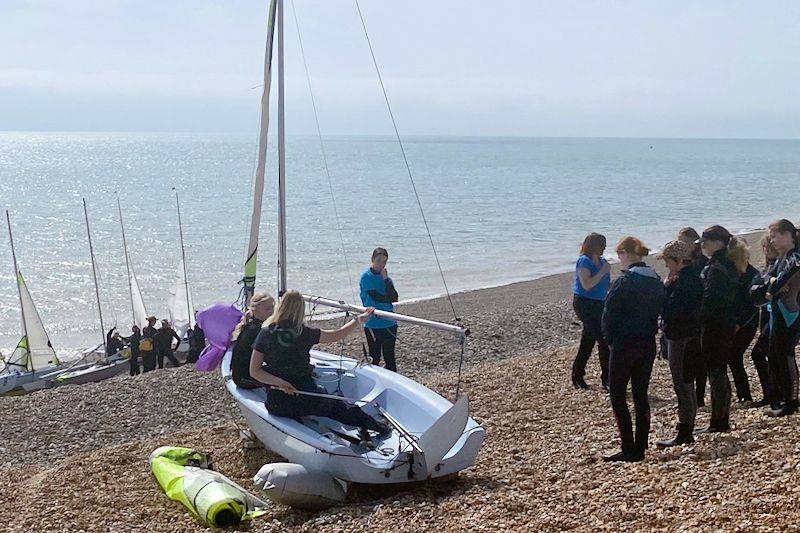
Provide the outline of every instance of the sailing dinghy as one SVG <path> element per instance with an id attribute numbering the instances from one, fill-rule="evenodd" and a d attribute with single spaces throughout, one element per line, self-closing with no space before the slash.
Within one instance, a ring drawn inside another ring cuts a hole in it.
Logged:
<path id="1" fill-rule="evenodd" d="M 327 418 L 311 416 L 298 420 L 272 415 L 265 407 L 267 389 L 241 389 L 233 382 L 231 374 L 231 350 L 224 355 L 221 371 L 227 390 L 236 402 L 256 438 L 268 449 L 311 470 L 324 472 L 344 483 L 388 484 L 439 478 L 453 474 L 473 465 L 484 440 L 485 431 L 469 414 L 467 396 L 461 396 L 454 404 L 417 382 L 378 366 L 360 363 L 349 357 L 313 350 L 310 355 L 314 366 L 316 383 L 325 390 L 325 397 L 358 405 L 371 415 L 384 419 L 393 427 L 390 434 L 377 440 L 375 448 L 361 443 L 354 429 Z M 255 288 L 258 239 L 266 163 L 273 40 L 277 40 L 278 80 L 278 292 L 282 295 L 286 290 L 285 172 L 283 24 L 283 0 L 270 0 L 261 111 L 258 161 L 254 185 L 254 201 L 250 224 L 250 237 L 243 281 L 243 300 L 246 305 Z M 468 332 L 459 325 L 445 324 L 383 311 L 375 311 L 380 316 L 449 332 L 463 343 Z M 307 302 L 351 312 L 363 312 L 364 308 L 316 297 L 304 296 Z M 256 482 L 264 485 L 257 475 Z"/>

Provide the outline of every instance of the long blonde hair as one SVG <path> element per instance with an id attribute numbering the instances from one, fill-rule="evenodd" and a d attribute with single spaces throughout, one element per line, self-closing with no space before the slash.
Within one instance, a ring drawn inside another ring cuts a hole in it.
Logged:
<path id="1" fill-rule="evenodd" d="M 281 297 L 279 302 L 272 315 L 265 322 L 263 328 L 273 324 L 278 324 L 287 322 L 291 324 L 293 328 L 298 335 L 302 332 L 305 314 L 305 303 L 300 293 L 293 290 L 289 290 Z"/>
<path id="2" fill-rule="evenodd" d="M 262 292 L 255 292 L 251 298 L 247 309 L 242 318 L 235 328 L 230 339 L 233 341 L 237 340 L 244 328 L 251 323 L 254 317 L 254 311 L 256 307 L 264 303 L 272 302 L 274 306 L 274 299 L 270 294 Z"/>

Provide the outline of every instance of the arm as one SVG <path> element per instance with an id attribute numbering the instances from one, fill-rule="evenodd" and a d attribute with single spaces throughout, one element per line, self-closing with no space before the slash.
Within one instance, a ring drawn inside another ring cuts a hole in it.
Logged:
<path id="1" fill-rule="evenodd" d="M 609 274 L 610 270 L 610 266 L 607 261 L 603 260 L 602 265 L 598 272 L 592 276 L 588 268 L 582 267 L 578 267 L 577 270 L 578 277 L 582 287 L 586 290 L 590 290 L 603 280 L 605 276 Z"/>
<path id="2" fill-rule="evenodd" d="M 624 276 L 616 280 L 612 285 L 606 298 L 602 319 L 602 331 L 605 338 L 608 343 L 612 345 L 615 334 L 619 331 L 619 321 L 624 302 Z"/>
<path id="3" fill-rule="evenodd" d="M 790 257 L 787 258 L 787 265 L 777 276 L 768 291 L 769 294 L 774 295 L 778 294 L 789 281 L 791 279 L 800 271 L 800 254 L 796 253 L 792 253 Z"/>
<path id="4" fill-rule="evenodd" d="M 382 303 L 392 303 L 398 301 L 398 295 L 391 279 L 386 278 L 385 283 L 385 294 L 382 294 L 375 289 L 371 289 L 366 292 L 374 301 Z"/>
<path id="5" fill-rule="evenodd" d="M 375 308 L 369 307 L 365 312 L 359 315 L 354 319 L 350 321 L 342 327 L 335 330 L 320 330 L 320 343 L 330 343 L 340 341 L 346 337 L 355 329 L 357 325 L 362 324 L 373 314 Z"/>
<path id="6" fill-rule="evenodd" d="M 252 378 L 266 385 L 276 387 L 282 390 L 285 394 L 293 395 L 296 391 L 295 387 L 289 382 L 271 374 L 262 369 L 262 365 L 264 358 L 264 353 L 254 349 L 251 355 L 249 371 Z"/>
<path id="7" fill-rule="evenodd" d="M 172 337 L 178 341 L 178 343 L 175 347 L 174 350 L 177 350 L 180 345 L 182 341 L 182 340 L 178 334 L 173 330 L 171 332 Z"/>

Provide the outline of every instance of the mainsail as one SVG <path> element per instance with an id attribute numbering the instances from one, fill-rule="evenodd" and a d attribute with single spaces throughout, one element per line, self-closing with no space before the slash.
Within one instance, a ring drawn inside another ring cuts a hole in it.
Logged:
<path id="1" fill-rule="evenodd" d="M 17 272 L 17 280 L 22 308 L 24 326 L 27 336 L 23 336 L 9 360 L 9 364 L 23 366 L 32 371 L 37 368 L 41 368 L 53 364 L 58 364 L 59 362 L 44 327 L 43 323 L 30 294 L 21 272 Z"/>
<path id="2" fill-rule="evenodd" d="M 130 276 L 129 280 L 131 293 L 134 323 L 141 329 L 147 324 L 147 317 L 148 315 L 139 285 L 131 264 L 130 269 Z"/>
<path id="3" fill-rule="evenodd" d="M 178 266 L 178 275 L 174 284 L 170 291 L 170 295 L 168 298 L 168 305 L 171 323 L 176 331 L 180 330 L 184 331 L 189 327 L 193 327 L 195 323 L 194 316 L 189 316 L 189 309 L 194 310 L 190 288 L 184 277 L 184 264 L 182 259 Z"/>

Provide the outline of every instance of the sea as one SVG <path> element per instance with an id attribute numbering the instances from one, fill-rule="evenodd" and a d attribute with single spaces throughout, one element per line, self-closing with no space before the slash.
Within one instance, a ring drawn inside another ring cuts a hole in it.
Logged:
<path id="1" fill-rule="evenodd" d="M 389 137 L 333 137 L 289 136 L 286 143 L 288 283 L 291 288 L 336 299 L 358 301 L 358 277 L 367 267 L 374 246 L 389 249 L 388 269 L 402 300 L 430 298 L 445 292 L 443 276 L 450 293 L 532 279 L 572 268 L 583 236 L 592 231 L 604 233 L 611 245 L 624 235 L 634 234 L 658 249 L 683 226 L 724 225 L 733 232 L 761 228 L 777 217 L 798 218 L 800 211 L 800 140 L 412 137 L 403 139 L 413 184 L 397 140 Z M 149 313 L 166 317 L 169 289 L 176 283 L 181 252 L 175 194 L 180 201 L 189 282 L 196 307 L 237 299 L 249 229 L 257 139 L 249 135 L 134 133 L 0 133 L 0 208 L 9 210 L 18 261 L 56 352 L 66 358 L 102 341 L 82 201 L 85 197 L 99 274 L 101 307 L 106 328 L 116 323 L 125 334 L 132 320 L 117 198 L 121 205 L 130 257 Z M 277 160 L 274 147 L 269 152 L 259 251 L 258 289 L 276 293 Z M 21 335 L 19 307 L 8 237 L 0 238 L 0 349 L 8 355 Z"/>

